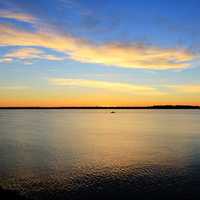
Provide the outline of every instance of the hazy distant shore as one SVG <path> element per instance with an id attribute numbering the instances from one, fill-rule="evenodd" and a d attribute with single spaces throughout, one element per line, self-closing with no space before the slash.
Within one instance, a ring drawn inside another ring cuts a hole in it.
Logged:
<path id="1" fill-rule="evenodd" d="M 0 107 L 0 109 L 200 109 L 200 106 L 184 105 L 157 105 L 153 106 L 119 106 L 85 106 L 86 107 L 82 106 L 66 107 L 65 106 L 61 107 L 57 107 L 53 106 L 54 107 L 39 106 L 21 107 L 14 106 L 4 107 Z"/>

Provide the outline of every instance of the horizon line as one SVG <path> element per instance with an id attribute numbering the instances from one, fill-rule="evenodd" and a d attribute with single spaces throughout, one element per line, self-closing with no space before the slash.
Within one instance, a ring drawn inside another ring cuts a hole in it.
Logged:
<path id="1" fill-rule="evenodd" d="M 0 109 L 200 109 L 200 105 L 152 105 L 150 106 L 0 106 Z"/>

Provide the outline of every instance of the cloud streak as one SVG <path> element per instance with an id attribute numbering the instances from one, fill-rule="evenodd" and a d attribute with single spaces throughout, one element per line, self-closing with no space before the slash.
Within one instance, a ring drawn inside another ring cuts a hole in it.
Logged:
<path id="1" fill-rule="evenodd" d="M 30 23 L 35 23 L 37 22 L 37 18 L 32 16 L 33 15 L 23 13 L 17 12 L 12 11 L 0 10 L 0 18 L 13 19 L 19 21 Z"/>
<path id="2" fill-rule="evenodd" d="M 3 60 L 7 61 L 7 60 L 11 62 L 12 61 L 15 59 L 23 60 L 27 61 L 27 60 L 44 59 L 52 61 L 61 61 L 65 59 L 62 57 L 54 56 L 56 55 L 47 54 L 43 51 L 39 49 L 35 48 L 19 48 L 21 49 L 14 50 L 9 52 L 3 56 Z"/>
<path id="3" fill-rule="evenodd" d="M 162 89 L 158 89 L 158 88 L 154 86 L 144 85 L 139 85 L 128 83 L 115 82 L 103 81 L 94 80 L 80 79 L 57 78 L 56 78 L 49 78 L 48 80 L 49 84 L 56 86 L 64 87 L 65 86 L 70 87 L 89 88 L 100 89 L 104 89 L 116 92 L 121 92 L 133 94 L 148 95 L 172 95 L 174 91 L 177 94 L 182 95 L 187 94 L 200 95 L 200 85 L 198 84 L 169 85 L 159 85 L 163 88 Z"/>
<path id="4" fill-rule="evenodd" d="M 153 87 L 145 85 L 136 85 L 128 83 L 111 82 L 105 81 L 92 80 L 80 79 L 75 79 L 57 78 L 49 78 L 48 80 L 49 84 L 57 86 L 77 87 L 87 88 L 104 89 L 117 92 L 125 92 L 136 94 L 144 94 L 142 95 L 156 94 L 158 95 L 163 94 L 160 91 Z"/>
<path id="5" fill-rule="evenodd" d="M 157 46 L 151 46 L 135 44 L 132 43 L 128 44 L 118 42 L 112 43 L 108 43 L 96 44 L 89 41 L 74 37 L 71 35 L 63 34 L 59 33 L 54 30 L 48 28 L 48 26 L 44 26 L 41 30 L 41 26 L 36 26 L 36 30 L 33 32 L 20 29 L 14 27 L 6 24 L 0 24 L 0 46 L 38 47 L 42 47 L 52 49 L 56 51 L 64 53 L 69 59 L 79 62 L 84 63 L 99 64 L 112 67 L 130 68 L 149 69 L 161 70 L 172 69 L 182 69 L 190 66 L 190 62 L 195 59 L 195 55 L 188 50 L 180 48 L 161 48 Z M 13 18 L 15 19 L 32 23 L 36 19 L 28 15 L 20 14 L 16 15 L 16 13 L 12 14 L 14 15 L 5 12 L 1 17 Z M 55 60 L 55 57 L 49 57 L 49 59 Z"/>

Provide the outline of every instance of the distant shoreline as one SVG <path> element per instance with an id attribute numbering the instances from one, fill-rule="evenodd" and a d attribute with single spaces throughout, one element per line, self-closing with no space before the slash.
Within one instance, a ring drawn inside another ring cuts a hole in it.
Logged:
<path id="1" fill-rule="evenodd" d="M 85 106 L 87 107 L 82 106 L 66 107 L 68 106 L 58 107 L 50 107 L 40 106 L 22 107 L 0 107 L 0 109 L 200 109 L 200 106 L 182 105 L 156 105 L 154 106 L 121 106 L 115 106 L 117 107 L 111 106 L 110 107 L 104 106 Z"/>

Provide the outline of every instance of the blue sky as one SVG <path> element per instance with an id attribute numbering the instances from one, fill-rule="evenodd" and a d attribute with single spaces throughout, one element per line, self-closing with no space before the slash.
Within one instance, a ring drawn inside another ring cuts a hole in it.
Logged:
<path id="1" fill-rule="evenodd" d="M 200 71 L 199 63 L 200 27 L 199 23 L 200 17 L 199 8 L 200 4 L 199 0 L 167 0 L 132 1 L 128 0 L 124 1 L 104 0 L 99 1 L 85 0 L 40 0 L 36 1 L 16 0 L 0 1 L 0 94 L 1 98 L 0 105 L 4 106 L 27 105 L 75 105 L 140 105 L 163 104 L 200 104 L 200 83 L 199 79 Z"/>

